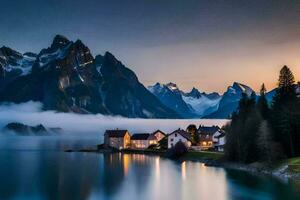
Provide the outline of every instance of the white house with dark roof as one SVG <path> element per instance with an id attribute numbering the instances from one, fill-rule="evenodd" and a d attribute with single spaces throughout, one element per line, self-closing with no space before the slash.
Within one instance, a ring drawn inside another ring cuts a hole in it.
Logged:
<path id="1" fill-rule="evenodd" d="M 188 149 L 191 145 L 191 138 L 190 134 L 183 130 L 179 129 L 173 132 L 168 135 L 168 148 L 171 148 L 175 146 L 179 141 L 183 142 L 186 146 Z"/>
<path id="2" fill-rule="evenodd" d="M 218 151 L 224 152 L 222 151 L 224 151 L 224 147 L 226 142 L 225 132 L 223 130 L 221 134 L 217 136 L 218 141 L 219 142 L 215 143 L 215 149 Z"/>
<path id="3" fill-rule="evenodd" d="M 136 133 L 138 134 L 133 134 L 131 137 L 131 148 L 136 149 L 145 149 L 149 147 L 150 145 L 154 145 L 157 144 L 158 140 L 157 139 L 153 134 L 145 133 Z"/>
<path id="4" fill-rule="evenodd" d="M 105 134 L 104 135 L 104 145 L 105 147 L 109 147 L 117 149 L 123 149 L 130 148 L 130 140 L 131 136 L 128 130 L 120 130 L 116 129 L 118 130 L 106 130 Z"/>

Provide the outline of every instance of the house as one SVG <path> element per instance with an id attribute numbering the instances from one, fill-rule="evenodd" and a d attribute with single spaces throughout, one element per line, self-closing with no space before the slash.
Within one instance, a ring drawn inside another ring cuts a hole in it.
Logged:
<path id="1" fill-rule="evenodd" d="M 156 137 L 154 135 L 147 133 L 138 133 L 133 135 L 132 134 L 131 141 L 131 148 L 138 149 L 145 149 L 149 147 L 150 145 L 154 145 L 158 142 Z"/>
<path id="2" fill-rule="evenodd" d="M 157 141 L 159 141 L 163 139 L 166 135 L 165 133 L 159 130 L 157 130 L 151 134 L 154 135 L 157 139 Z"/>
<path id="3" fill-rule="evenodd" d="M 183 130 L 179 129 L 173 132 L 168 135 L 168 148 L 171 148 L 176 145 L 179 141 L 183 142 L 186 146 L 188 149 L 191 145 L 191 138 L 190 134 Z"/>
<path id="4" fill-rule="evenodd" d="M 223 130 L 222 132 L 218 137 L 217 135 L 218 141 L 215 145 L 215 149 L 218 151 L 224 152 L 222 151 L 224 151 L 224 147 L 226 142 L 225 132 Z"/>
<path id="5" fill-rule="evenodd" d="M 201 126 L 198 128 L 199 140 L 200 146 L 202 150 L 206 150 L 213 149 L 215 148 L 215 144 L 219 141 L 217 137 L 222 133 L 221 129 L 217 126 Z"/>
<path id="6" fill-rule="evenodd" d="M 110 147 L 115 148 L 120 150 L 121 149 L 125 149 L 130 147 L 130 137 L 131 139 L 130 133 L 126 130 L 120 130 L 116 129 L 118 130 L 106 130 L 104 136 L 104 146 L 106 147 Z"/>

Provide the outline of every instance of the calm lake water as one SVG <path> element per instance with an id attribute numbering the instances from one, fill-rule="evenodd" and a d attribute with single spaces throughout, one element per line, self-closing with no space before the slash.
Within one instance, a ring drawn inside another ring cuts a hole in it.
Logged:
<path id="1" fill-rule="evenodd" d="M 266 176 L 257 176 L 233 170 L 225 170 L 221 168 L 207 167 L 200 163 L 194 162 L 179 163 L 155 156 L 137 155 L 82 153 L 64 153 L 62 149 L 97 144 L 96 138 L 84 139 L 77 137 L 0 137 L 0 199 L 20 199 L 24 200 L 47 199 L 51 200 L 60 199 L 93 199 L 116 200 L 120 199 L 133 200 L 161 200 L 200 199 L 204 200 L 247 199 L 300 199 L 300 185 L 289 182 L 282 182 L 274 178 Z"/>

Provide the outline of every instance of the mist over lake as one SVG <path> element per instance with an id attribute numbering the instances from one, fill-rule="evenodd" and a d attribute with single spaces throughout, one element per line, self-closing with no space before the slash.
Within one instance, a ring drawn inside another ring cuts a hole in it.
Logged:
<path id="1" fill-rule="evenodd" d="M 133 133 L 137 133 L 152 132 L 159 129 L 167 133 L 171 132 L 178 128 L 185 129 L 190 124 L 195 124 L 196 126 L 203 125 L 209 126 L 214 125 L 222 126 L 230 120 L 218 119 L 150 119 L 128 118 L 113 116 L 106 116 L 99 114 L 95 115 L 87 114 L 59 113 L 55 111 L 42 111 L 42 106 L 40 102 L 30 102 L 18 104 L 4 104 L 0 105 L 0 126 L 2 127 L 11 122 L 18 122 L 33 126 L 38 124 L 42 124 L 46 127 L 59 127 L 63 129 L 66 134 L 79 134 L 83 135 L 103 134 L 106 129 L 127 129 Z"/>

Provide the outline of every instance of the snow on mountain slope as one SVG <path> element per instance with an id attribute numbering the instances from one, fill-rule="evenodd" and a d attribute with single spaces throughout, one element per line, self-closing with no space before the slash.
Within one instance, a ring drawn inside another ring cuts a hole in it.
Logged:
<path id="1" fill-rule="evenodd" d="M 10 74 L 14 74 L 16 76 L 21 75 L 25 75 L 29 73 L 35 60 L 36 60 L 36 54 L 32 53 L 26 53 L 22 54 L 14 50 L 4 46 L 0 48 L 0 65 L 2 69 L 3 76 L 6 76 Z"/>
<path id="2" fill-rule="evenodd" d="M 5 47 L 0 48 L 0 102 L 9 102 L 20 103 L 30 101 L 40 101 L 43 105 L 43 110 L 56 110 L 62 112 L 91 113 L 99 113 L 109 115 L 115 115 L 136 118 L 183 118 L 178 113 L 162 104 L 159 100 L 140 83 L 135 73 L 125 66 L 116 58 L 111 53 L 107 52 L 103 55 L 98 55 L 94 58 L 89 49 L 81 40 L 71 41 L 61 35 L 56 35 L 51 45 L 47 48 L 42 49 L 38 55 L 31 53 L 22 54 L 9 48 Z"/>
<path id="3" fill-rule="evenodd" d="M 201 116 L 209 114 L 217 110 L 218 108 L 219 103 L 221 99 L 221 97 L 219 97 L 215 99 L 209 99 L 208 97 L 201 95 L 203 96 L 201 96 L 197 98 L 189 96 L 183 96 L 183 100 L 194 109 L 195 113 Z"/>
<path id="4" fill-rule="evenodd" d="M 204 93 L 200 93 L 195 87 L 189 93 L 185 93 L 179 89 L 175 83 L 169 83 L 165 84 L 157 83 L 153 86 L 148 87 L 149 91 L 159 98 L 165 105 L 179 113 L 184 116 L 195 116 L 200 117 L 204 115 L 210 114 L 218 109 L 218 105 L 221 98 L 217 93 L 209 94 Z"/>
<path id="5" fill-rule="evenodd" d="M 233 85 L 228 87 L 226 92 L 223 95 L 219 103 L 219 105 L 216 111 L 211 113 L 204 116 L 206 118 L 229 118 L 232 113 L 232 112 L 236 111 L 239 102 L 241 98 L 243 93 L 246 93 L 249 98 L 253 92 L 254 94 L 254 91 L 248 86 L 240 83 L 234 82 Z"/>

